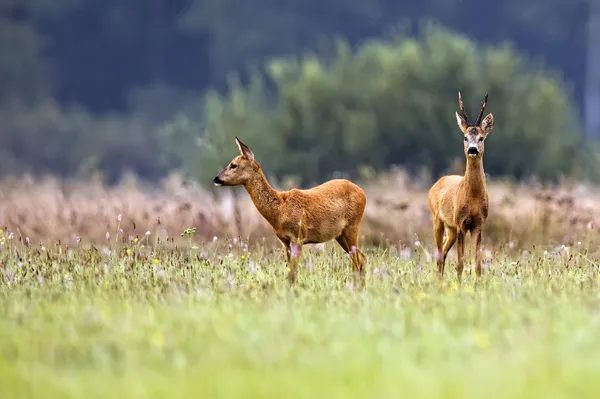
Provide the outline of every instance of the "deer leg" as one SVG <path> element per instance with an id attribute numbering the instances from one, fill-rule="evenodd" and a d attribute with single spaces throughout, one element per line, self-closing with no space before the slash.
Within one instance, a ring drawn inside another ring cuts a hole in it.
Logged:
<path id="1" fill-rule="evenodd" d="M 283 238 L 279 237 L 280 240 L 284 247 L 285 251 L 287 268 L 289 268 L 288 275 L 288 279 L 292 285 L 296 280 L 296 267 L 298 259 L 301 254 L 301 247 L 298 243 L 294 243 L 286 237 Z"/>
<path id="2" fill-rule="evenodd" d="M 355 276 L 359 278 L 362 287 L 365 287 L 366 283 L 365 269 L 366 261 L 366 256 L 358 247 L 358 238 L 359 228 L 358 224 L 353 226 L 349 226 L 335 239 L 345 251 L 351 255 L 353 272 Z"/>
<path id="3" fill-rule="evenodd" d="M 442 257 L 443 259 L 443 240 L 444 226 L 443 222 L 439 219 L 435 218 L 433 221 L 433 229 L 434 237 L 436 245 L 436 260 L 438 268 L 438 274 L 441 275 L 440 270 L 443 270 Z"/>
<path id="4" fill-rule="evenodd" d="M 289 247 L 289 267 L 290 269 L 288 273 L 288 280 L 293 286 L 296 282 L 297 264 L 301 256 L 302 250 L 302 245 L 296 242 L 290 242 Z"/>
<path id="5" fill-rule="evenodd" d="M 478 228 L 471 231 L 472 250 L 474 259 L 475 270 L 477 278 L 481 277 L 481 259 L 480 248 L 482 236 L 482 229 Z"/>
<path id="6" fill-rule="evenodd" d="M 462 276 L 464 265 L 463 263 L 464 259 L 464 232 L 459 230 L 457 233 L 457 239 L 456 237 L 457 245 L 457 257 L 458 259 L 456 268 L 457 274 L 457 278 L 460 284 L 462 281 Z"/>
<path id="7" fill-rule="evenodd" d="M 440 260 L 438 260 L 438 274 L 440 278 L 443 277 L 444 270 L 446 258 L 449 251 L 457 240 L 457 231 L 448 227 L 446 230 L 446 237 L 444 241 Z"/>

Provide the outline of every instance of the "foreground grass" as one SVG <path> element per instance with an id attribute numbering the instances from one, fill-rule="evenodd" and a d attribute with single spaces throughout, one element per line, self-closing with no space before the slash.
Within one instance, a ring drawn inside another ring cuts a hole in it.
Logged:
<path id="1" fill-rule="evenodd" d="M 291 292 L 286 282 L 282 253 L 213 246 L 154 252 L 137 244 L 121 250 L 47 247 L 35 249 L 7 242 L 0 251 L 2 270 L 0 274 L 0 390 L 4 397 L 80 398 L 111 397 L 336 398 L 538 398 L 598 397 L 600 386 L 600 346 L 596 343 L 600 325 L 598 271 L 591 259 L 572 248 L 523 255 L 502 252 L 495 257 L 479 286 L 469 274 L 462 286 L 457 285 L 451 261 L 444 283 L 438 284 L 433 266 L 419 251 L 410 255 L 381 250 L 369 252 L 368 290 L 360 293 L 352 288 L 347 260 L 332 243 L 322 251 L 305 251 L 298 290 Z"/>

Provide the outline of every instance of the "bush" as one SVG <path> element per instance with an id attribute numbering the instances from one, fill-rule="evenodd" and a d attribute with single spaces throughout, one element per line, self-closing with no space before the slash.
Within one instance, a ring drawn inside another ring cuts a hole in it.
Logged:
<path id="1" fill-rule="evenodd" d="M 489 138 L 486 153 L 486 172 L 495 175 L 552 179 L 571 171 L 575 164 L 582 137 L 565 85 L 557 74 L 523 58 L 508 45 L 484 47 L 438 26 L 426 25 L 418 38 L 399 37 L 365 43 L 353 53 L 346 41 L 338 40 L 332 56 L 275 59 L 265 64 L 266 75 L 255 72 L 247 88 L 233 80 L 226 96 L 209 93 L 198 120 L 185 115 L 164 127 L 165 140 L 177 137 L 173 150 L 192 173 L 206 182 L 237 153 L 233 138 L 236 134 L 253 149 L 266 171 L 278 177 L 297 174 L 305 185 L 319 182 L 338 173 L 354 176 L 365 166 L 380 170 L 396 164 L 414 171 L 424 166 L 438 176 L 455 161 L 463 158 L 461 140 L 453 113 L 458 109 L 457 92 L 462 92 L 468 112 L 475 115 L 485 92 L 489 92 L 488 112 L 494 112 L 497 126 Z M 206 133 L 192 152 L 189 147 L 201 130 L 200 125 L 206 126 Z"/>

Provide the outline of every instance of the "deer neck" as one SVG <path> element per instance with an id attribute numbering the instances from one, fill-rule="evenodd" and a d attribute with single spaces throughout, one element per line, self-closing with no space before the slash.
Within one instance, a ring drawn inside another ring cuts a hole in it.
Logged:
<path id="1" fill-rule="evenodd" d="M 279 217 L 279 206 L 281 202 L 279 195 L 269 184 L 263 172 L 259 169 L 257 173 L 244 185 L 248 193 L 256 208 L 267 221 L 273 226 L 277 224 Z"/>
<path id="2" fill-rule="evenodd" d="M 471 158 L 467 156 L 466 169 L 464 177 L 464 188 L 468 197 L 480 197 L 483 193 L 487 192 L 486 187 L 485 176 L 482 157 Z"/>

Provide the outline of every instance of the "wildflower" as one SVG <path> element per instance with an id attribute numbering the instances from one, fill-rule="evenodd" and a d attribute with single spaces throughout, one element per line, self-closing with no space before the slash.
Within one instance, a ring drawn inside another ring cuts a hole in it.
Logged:
<path id="1" fill-rule="evenodd" d="M 0 229 L 0 234 L 3 234 L 4 233 L 3 229 Z"/>
<path id="2" fill-rule="evenodd" d="M 421 244 L 419 240 L 418 240 L 414 242 L 414 244 L 416 247 L 421 246 Z"/>
<path id="3" fill-rule="evenodd" d="M 107 230 L 105 237 L 106 235 L 106 239 L 109 240 L 110 239 L 110 235 L 108 231 Z"/>
<path id="4" fill-rule="evenodd" d="M 78 235 L 76 238 L 76 242 L 78 245 L 81 241 L 81 239 Z"/>
<path id="5" fill-rule="evenodd" d="M 256 286 L 256 283 L 252 282 L 251 285 L 253 288 L 256 288 L 257 284 Z"/>
<path id="6" fill-rule="evenodd" d="M 136 243 L 138 242 L 138 238 L 136 238 L 138 237 L 134 238 L 133 242 Z"/>
<path id="7" fill-rule="evenodd" d="M 245 256 L 243 255 L 241 255 L 241 260 L 244 260 L 245 258 Z"/>
<path id="8" fill-rule="evenodd" d="M 159 259 L 154 258 L 156 259 L 153 260 L 154 264 L 158 264 L 159 263 Z"/>
<path id="9" fill-rule="evenodd" d="M 246 243 L 243 248 L 243 252 L 248 252 L 248 246 Z"/>
<path id="10" fill-rule="evenodd" d="M 409 247 L 404 247 L 400 252 L 400 258 L 404 260 L 408 260 L 411 259 L 412 253 L 412 249 Z M 436 250 L 436 261 L 439 257 L 439 251 Z"/>
<path id="11" fill-rule="evenodd" d="M 588 229 L 593 229 L 594 225 L 593 221 L 590 221 L 587 226 Z"/>
<path id="12" fill-rule="evenodd" d="M 145 234 L 146 236 L 150 236 L 151 234 L 150 230 L 149 232 L 148 230 Z"/>
<path id="13" fill-rule="evenodd" d="M 512 249 L 513 247 L 514 249 L 514 243 L 515 242 L 511 241 L 508 243 L 508 247 Z"/>
<path id="14" fill-rule="evenodd" d="M 122 237 L 124 234 L 123 229 L 119 229 L 119 232 Z"/>
<path id="15" fill-rule="evenodd" d="M 131 250 L 129 249 L 127 249 L 126 252 L 127 255 L 130 255 L 131 254 Z"/>
<path id="16" fill-rule="evenodd" d="M 151 338 L 151 342 L 155 347 L 160 348 L 164 347 L 165 341 L 164 335 L 163 334 L 159 332 L 155 332 L 152 336 Z"/>
<path id="17" fill-rule="evenodd" d="M 46 249 L 42 244 L 41 249 L 43 251 L 47 250 Z"/>
<path id="18" fill-rule="evenodd" d="M 490 340 L 489 336 L 486 332 L 479 330 L 475 330 L 473 334 L 473 341 L 476 347 L 477 347 L 481 349 L 485 349 L 489 347 L 490 345 Z"/>
<path id="19" fill-rule="evenodd" d="M 218 239 L 217 235 L 216 237 L 215 235 L 212 240 L 214 244 L 215 243 L 216 243 Z"/>
<path id="20" fill-rule="evenodd" d="M 258 270 L 258 268 L 255 263 L 256 262 L 249 262 L 247 266 L 247 270 L 249 274 L 256 274 Z"/>
<path id="21" fill-rule="evenodd" d="M 583 245 L 582 244 L 581 241 L 578 241 L 577 244 L 579 246 Z"/>
<path id="22" fill-rule="evenodd" d="M 429 296 L 430 295 L 424 292 L 420 292 L 415 296 L 415 300 L 418 302 L 420 302 L 420 301 L 428 298 Z"/>
<path id="23" fill-rule="evenodd" d="M 145 245 L 141 245 L 140 248 L 143 249 L 145 248 Z"/>
<path id="24" fill-rule="evenodd" d="M 449 295 L 458 290 L 458 284 L 454 281 L 452 282 L 451 282 L 450 286 L 446 292 L 448 296 Z"/>
<path id="25" fill-rule="evenodd" d="M 8 237 L 9 240 L 12 240 L 14 238 L 14 234 L 11 232 Z"/>
<path id="26" fill-rule="evenodd" d="M 119 214 L 117 218 L 118 222 L 121 222 L 122 220 L 122 214 Z"/>

